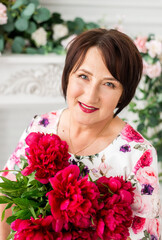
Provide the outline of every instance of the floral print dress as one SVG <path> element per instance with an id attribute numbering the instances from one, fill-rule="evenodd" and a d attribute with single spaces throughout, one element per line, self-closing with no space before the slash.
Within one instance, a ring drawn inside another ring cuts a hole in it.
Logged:
<path id="1" fill-rule="evenodd" d="M 148 239 L 155 240 L 160 240 L 160 226 L 159 213 L 160 209 L 159 188 L 158 180 L 157 157 L 156 152 L 152 145 L 128 124 L 127 123 L 116 139 L 102 151 L 94 155 L 86 156 L 74 156 L 72 153 L 70 160 L 72 163 L 82 167 L 82 174 L 84 175 L 88 173 L 93 180 L 95 180 L 102 176 L 110 177 L 111 176 L 122 176 L 126 179 L 131 181 L 136 188 L 135 191 L 134 203 L 132 204 L 133 216 L 133 223 L 129 231 L 131 240 L 144 240 Z M 16 169 L 21 167 L 20 155 L 25 156 L 25 138 L 30 132 L 57 133 L 57 128 L 61 114 L 63 110 L 62 108 L 61 110 L 55 111 L 39 116 L 34 117 L 28 128 L 24 132 L 14 152 L 10 157 L 5 167 L 6 170 L 11 169 Z M 4 172 L 3 175 L 11 179 L 15 179 L 15 176 L 10 172 Z"/>

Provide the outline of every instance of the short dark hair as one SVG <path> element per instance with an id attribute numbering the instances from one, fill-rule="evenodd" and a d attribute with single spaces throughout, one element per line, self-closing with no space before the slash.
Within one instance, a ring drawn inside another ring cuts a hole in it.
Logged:
<path id="1" fill-rule="evenodd" d="M 79 35 L 71 42 L 67 52 L 62 78 L 62 88 L 63 94 L 66 100 L 66 95 L 68 83 L 69 75 L 75 66 L 77 70 L 84 60 L 85 56 L 87 52 L 90 48 L 95 46 L 100 49 L 108 69 L 114 78 L 118 80 L 123 86 L 123 92 L 120 100 L 117 106 L 117 110 L 114 115 L 115 116 L 125 107 L 129 104 L 132 99 L 134 95 L 139 82 L 141 78 L 143 67 L 142 58 L 132 39 L 125 34 L 116 30 L 112 29 L 108 30 L 99 28 L 86 31 Z"/>

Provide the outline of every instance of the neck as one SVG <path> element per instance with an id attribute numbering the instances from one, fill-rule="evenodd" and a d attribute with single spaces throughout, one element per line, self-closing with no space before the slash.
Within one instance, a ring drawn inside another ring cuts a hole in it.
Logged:
<path id="1" fill-rule="evenodd" d="M 70 147 L 72 151 L 75 155 L 90 147 L 95 143 L 98 138 L 102 136 L 105 131 L 110 125 L 113 119 L 112 117 L 112 119 L 108 121 L 107 119 L 101 122 L 95 124 L 91 124 L 85 125 L 78 123 L 76 123 L 72 117 L 72 114 L 70 114 L 70 119 L 69 124 L 70 122 L 69 131 L 69 137 Z M 78 137 L 80 140 L 78 141 L 85 143 L 87 142 L 87 138 L 88 140 L 88 144 L 82 144 L 81 143 L 82 147 L 76 148 L 76 144 Z M 76 139 L 76 141 L 73 141 L 73 139 Z"/>

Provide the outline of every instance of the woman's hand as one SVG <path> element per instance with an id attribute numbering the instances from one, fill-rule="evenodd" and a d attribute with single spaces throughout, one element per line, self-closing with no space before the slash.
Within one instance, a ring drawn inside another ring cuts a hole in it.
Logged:
<path id="1" fill-rule="evenodd" d="M 10 226 L 6 223 L 6 219 L 10 216 L 12 215 L 12 211 L 11 209 L 7 209 L 5 212 L 5 217 L 3 221 L 1 221 L 1 219 L 2 213 L 4 209 L 6 206 L 5 204 L 0 204 L 0 239 L 2 240 L 6 240 L 8 236 L 10 233 Z"/>

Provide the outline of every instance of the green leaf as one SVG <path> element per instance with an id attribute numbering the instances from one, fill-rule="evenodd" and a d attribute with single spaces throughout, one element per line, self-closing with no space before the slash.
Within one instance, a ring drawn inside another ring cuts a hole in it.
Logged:
<path id="1" fill-rule="evenodd" d="M 32 215 L 30 211 L 28 210 L 30 209 L 25 209 L 17 211 L 14 215 L 13 213 L 13 216 L 19 219 L 29 219 L 31 216 Z"/>
<path id="2" fill-rule="evenodd" d="M 16 0 L 14 4 L 11 8 L 12 10 L 13 8 L 13 10 L 18 8 L 22 6 L 23 5 L 28 4 L 28 0 Z"/>
<path id="3" fill-rule="evenodd" d="M 14 236 L 16 232 L 11 232 L 7 238 L 7 240 L 11 240 L 14 239 Z"/>
<path id="4" fill-rule="evenodd" d="M 12 204 L 13 203 L 8 203 L 6 207 L 4 209 L 2 213 L 1 220 L 2 222 L 4 219 L 5 215 L 5 211 L 10 208 L 11 208 Z"/>
<path id="5" fill-rule="evenodd" d="M 28 27 L 29 28 L 25 31 L 29 34 L 31 34 L 36 31 L 37 27 L 37 25 L 32 21 L 30 21 Z"/>
<path id="6" fill-rule="evenodd" d="M 12 51 L 16 53 L 21 53 L 23 49 L 23 48 L 25 45 L 25 40 L 21 37 L 15 37 L 13 43 L 12 47 Z"/>
<path id="7" fill-rule="evenodd" d="M 45 8 L 39 8 L 35 13 L 33 16 L 33 18 L 37 23 L 41 23 L 46 21 L 50 18 L 51 14 L 49 10 Z"/>
<path id="8" fill-rule="evenodd" d="M 11 203 L 13 202 L 12 199 L 9 198 L 5 196 L 0 196 L 0 204 Z"/>
<path id="9" fill-rule="evenodd" d="M 1 53 L 4 49 L 4 38 L 1 34 L 0 36 L 0 51 Z"/>
<path id="10" fill-rule="evenodd" d="M 65 49 L 61 46 L 59 45 L 53 49 L 53 52 L 59 55 L 65 55 L 66 53 Z"/>
<path id="11" fill-rule="evenodd" d="M 37 202 L 32 200 L 28 200 L 27 198 L 15 198 L 14 197 L 13 202 L 17 205 L 22 209 L 29 208 L 30 206 L 37 207 L 39 206 L 39 202 L 38 204 Z"/>
<path id="12" fill-rule="evenodd" d="M 39 1 L 37 0 L 29 0 L 29 3 L 33 3 L 35 6 L 36 8 L 39 4 Z"/>
<path id="13" fill-rule="evenodd" d="M 14 22 L 8 22 L 7 24 L 3 25 L 3 29 L 7 32 L 9 33 L 13 31 L 15 27 L 14 24 Z"/>
<path id="14" fill-rule="evenodd" d="M 30 47 L 29 47 L 25 49 L 26 53 L 29 54 L 37 54 L 38 53 L 37 49 Z"/>
<path id="15" fill-rule="evenodd" d="M 28 24 L 29 24 L 27 19 L 26 19 L 22 17 L 21 17 L 18 19 L 17 20 L 15 23 L 15 26 L 18 31 L 22 32 L 28 29 Z"/>
<path id="16" fill-rule="evenodd" d="M 6 221 L 9 225 L 18 218 L 15 216 L 11 216 L 9 217 L 8 217 Z"/>
<path id="17" fill-rule="evenodd" d="M 22 17 L 24 17 L 28 19 L 31 17 L 35 10 L 35 8 L 36 8 L 34 3 L 31 3 L 28 5 L 27 6 L 22 13 Z"/>

